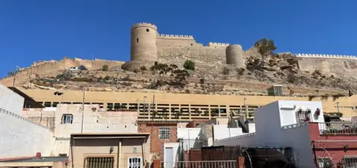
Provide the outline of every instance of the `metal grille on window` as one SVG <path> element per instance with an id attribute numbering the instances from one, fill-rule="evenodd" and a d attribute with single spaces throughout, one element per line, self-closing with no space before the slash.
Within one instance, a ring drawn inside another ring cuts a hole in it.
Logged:
<path id="1" fill-rule="evenodd" d="M 141 158 L 129 158 L 128 162 L 129 160 L 129 163 L 128 168 L 141 168 Z"/>
<path id="2" fill-rule="evenodd" d="M 343 168 L 357 168 L 357 157 L 347 157 L 343 159 Z"/>
<path id="3" fill-rule="evenodd" d="M 114 166 L 114 158 L 112 157 L 88 157 L 90 158 L 86 158 L 85 163 L 85 168 L 113 168 Z"/>
<path id="4" fill-rule="evenodd" d="M 319 167 L 317 168 L 332 168 L 333 164 L 332 165 L 332 160 L 329 158 L 318 158 L 317 162 L 318 160 L 318 165 Z"/>
<path id="5" fill-rule="evenodd" d="M 159 138 L 162 139 L 169 139 L 170 135 L 170 128 L 160 128 L 159 131 Z"/>

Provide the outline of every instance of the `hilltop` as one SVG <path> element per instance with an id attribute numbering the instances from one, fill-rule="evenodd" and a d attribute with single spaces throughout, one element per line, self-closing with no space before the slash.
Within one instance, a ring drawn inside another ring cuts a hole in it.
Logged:
<path id="1" fill-rule="evenodd" d="M 125 62 L 105 60 L 89 60 L 74 58 L 66 58 L 56 61 L 43 61 L 34 63 L 32 66 L 25 68 L 10 76 L 1 79 L 1 83 L 8 86 L 12 86 L 15 79 L 15 87 L 36 88 L 60 90 L 67 89 L 83 89 L 109 91 L 146 91 L 180 93 L 225 94 L 252 95 L 268 95 L 267 89 L 274 85 L 279 84 L 283 86 L 283 91 L 284 95 L 297 96 L 344 96 L 357 91 L 357 83 L 355 78 L 348 78 L 325 74 L 317 70 L 311 72 L 300 70 L 297 57 L 289 53 L 271 54 L 267 56 L 262 56 L 254 47 L 244 52 L 247 56 L 246 64 L 246 68 L 238 68 L 235 66 L 228 65 L 212 68 L 212 65 L 206 65 L 193 62 L 195 67 L 194 70 L 183 67 L 184 62 L 179 64 L 171 63 L 161 63 L 157 62 L 150 66 L 143 66 L 138 69 L 132 70 L 127 70 Z"/>

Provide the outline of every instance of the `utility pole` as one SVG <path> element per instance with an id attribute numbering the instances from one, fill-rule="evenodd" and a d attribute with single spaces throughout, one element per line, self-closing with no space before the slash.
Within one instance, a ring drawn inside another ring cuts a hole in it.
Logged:
<path id="1" fill-rule="evenodd" d="M 246 115 L 245 119 L 248 119 L 249 115 L 248 110 L 246 103 L 246 97 L 244 97 L 244 101 L 245 115 Z"/>
<path id="2" fill-rule="evenodd" d="M 81 125 L 81 133 L 83 133 L 84 121 L 84 108 L 85 94 L 85 89 L 83 86 L 82 91 L 82 110 Z"/>
<path id="3" fill-rule="evenodd" d="M 340 113 L 339 106 L 339 102 L 336 102 L 336 104 L 337 112 Z"/>

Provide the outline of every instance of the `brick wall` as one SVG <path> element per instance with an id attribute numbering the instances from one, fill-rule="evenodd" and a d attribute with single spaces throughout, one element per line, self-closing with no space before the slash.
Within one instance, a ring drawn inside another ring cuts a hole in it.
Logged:
<path id="1" fill-rule="evenodd" d="M 309 123 L 309 132 L 312 143 L 313 151 L 316 158 L 327 158 L 325 157 L 331 158 L 334 165 L 339 165 L 344 157 L 353 156 L 357 156 L 357 137 L 356 135 L 348 134 L 325 135 L 321 135 L 319 131 L 319 127 L 318 123 Z"/>
<path id="2" fill-rule="evenodd" d="M 159 157 L 155 159 L 158 159 L 163 160 L 164 144 L 164 143 L 173 142 L 177 142 L 177 123 L 175 122 L 139 122 L 138 127 L 139 132 L 146 133 L 150 133 L 150 152 L 154 154 Z M 169 139 L 160 139 L 159 134 L 159 129 L 162 128 L 170 128 L 170 135 Z"/>

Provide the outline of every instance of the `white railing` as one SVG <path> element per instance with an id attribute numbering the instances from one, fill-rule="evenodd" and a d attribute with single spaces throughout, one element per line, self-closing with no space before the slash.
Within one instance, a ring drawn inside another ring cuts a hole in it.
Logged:
<path id="1" fill-rule="evenodd" d="M 178 161 L 174 163 L 172 163 L 162 162 L 162 167 L 165 168 L 237 168 L 237 161 L 235 160 L 218 160 L 214 161 Z"/>

